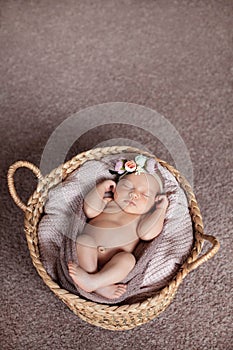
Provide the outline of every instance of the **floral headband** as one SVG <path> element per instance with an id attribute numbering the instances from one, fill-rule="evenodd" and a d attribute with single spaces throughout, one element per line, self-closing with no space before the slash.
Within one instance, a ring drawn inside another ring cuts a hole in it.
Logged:
<path id="1" fill-rule="evenodd" d="M 135 173 L 135 175 L 139 175 L 142 173 L 148 173 L 154 176 L 158 183 L 159 183 L 161 194 L 163 191 L 163 187 L 162 182 L 160 177 L 155 171 L 155 169 L 157 165 L 155 159 L 146 157 L 146 156 L 141 155 L 137 155 L 134 160 L 121 159 L 116 162 L 114 170 L 110 170 L 108 171 L 112 174 L 117 174 L 121 176 L 127 175 L 131 173 Z"/>

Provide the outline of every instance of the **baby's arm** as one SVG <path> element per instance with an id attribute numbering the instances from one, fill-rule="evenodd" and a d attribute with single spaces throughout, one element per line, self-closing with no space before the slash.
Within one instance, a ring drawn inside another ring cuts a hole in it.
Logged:
<path id="1" fill-rule="evenodd" d="M 160 195 L 156 197 L 156 207 L 155 211 L 150 214 L 146 214 L 146 215 L 139 223 L 137 230 L 137 234 L 140 239 L 145 240 L 150 240 L 154 238 L 159 235 L 159 234 L 162 230 L 164 222 L 166 211 L 169 203 L 166 195 Z"/>
<path id="2" fill-rule="evenodd" d="M 116 183 L 114 181 L 110 180 L 106 180 L 101 183 L 97 185 L 88 193 L 84 199 L 84 212 L 88 218 L 93 218 L 100 214 L 104 209 L 106 205 L 111 199 L 109 198 L 104 198 L 104 196 L 105 192 L 109 192 L 110 191 L 114 192 L 116 187 Z"/>

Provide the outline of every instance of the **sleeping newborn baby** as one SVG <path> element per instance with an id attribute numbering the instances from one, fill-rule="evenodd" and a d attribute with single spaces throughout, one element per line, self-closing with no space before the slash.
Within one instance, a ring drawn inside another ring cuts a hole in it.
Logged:
<path id="1" fill-rule="evenodd" d="M 84 199 L 84 211 L 88 219 L 83 231 L 78 237 L 76 244 L 79 265 L 77 266 L 70 261 L 68 265 L 69 273 L 75 284 L 87 292 L 93 292 L 110 299 L 119 298 L 126 290 L 128 285 L 120 283 L 134 267 L 136 262 L 133 253 L 134 250 L 140 240 L 151 240 L 157 236 L 162 230 L 166 212 L 168 205 L 168 200 L 166 194 L 161 194 L 163 191 L 161 178 L 154 170 L 155 160 L 139 155 L 133 160 L 120 160 L 115 168 L 119 178 L 118 182 L 111 180 L 105 180 L 97 185 L 88 193 Z M 111 197 L 107 197 L 106 193 L 111 193 Z M 151 171 L 151 165 L 153 165 L 153 171 Z"/>

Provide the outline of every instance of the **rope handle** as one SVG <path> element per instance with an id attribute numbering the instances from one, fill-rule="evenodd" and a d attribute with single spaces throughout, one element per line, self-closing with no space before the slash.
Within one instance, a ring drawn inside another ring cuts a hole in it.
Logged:
<path id="1" fill-rule="evenodd" d="M 36 176 L 40 181 L 41 179 L 42 181 L 43 177 L 39 169 L 33 164 L 27 161 L 18 161 L 9 167 L 7 178 L 9 191 L 13 199 L 17 206 L 21 208 L 24 212 L 26 211 L 27 207 L 21 200 L 18 195 L 16 191 L 14 182 L 14 178 L 13 178 L 15 173 L 18 168 L 25 167 L 31 170 Z"/>
<path id="2" fill-rule="evenodd" d="M 205 262 L 212 258 L 218 251 L 220 247 L 220 243 L 219 242 L 214 236 L 204 234 L 200 234 L 204 241 L 205 240 L 209 241 L 212 245 L 212 247 L 204 254 L 198 258 L 199 257 L 197 257 L 194 261 L 187 264 L 187 268 L 189 272 L 195 269 Z M 198 256 L 198 253 L 197 255 Z"/>

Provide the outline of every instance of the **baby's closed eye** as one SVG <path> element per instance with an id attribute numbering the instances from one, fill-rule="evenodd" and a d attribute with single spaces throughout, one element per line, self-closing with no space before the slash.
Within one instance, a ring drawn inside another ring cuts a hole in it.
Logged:
<path id="1" fill-rule="evenodd" d="M 128 184 L 123 184 L 123 187 L 127 188 L 131 188 L 132 187 Z"/>
<path id="2" fill-rule="evenodd" d="M 146 198 L 149 198 L 154 197 L 154 194 L 150 193 L 151 192 L 147 193 L 148 192 L 144 193 L 143 192 L 143 196 Z"/>
<path id="3" fill-rule="evenodd" d="M 126 189 L 130 189 L 133 188 L 132 184 L 130 182 L 126 181 L 122 183 L 121 186 Z"/>

